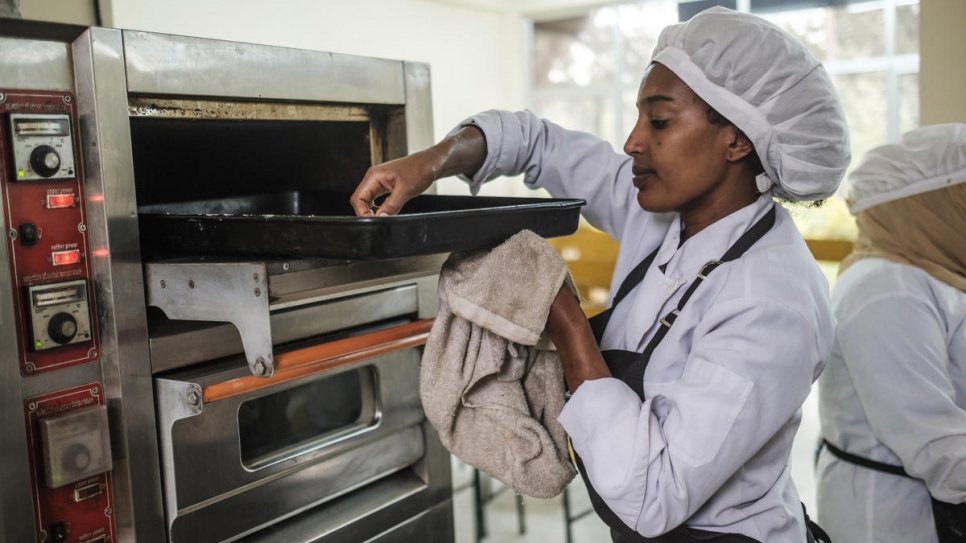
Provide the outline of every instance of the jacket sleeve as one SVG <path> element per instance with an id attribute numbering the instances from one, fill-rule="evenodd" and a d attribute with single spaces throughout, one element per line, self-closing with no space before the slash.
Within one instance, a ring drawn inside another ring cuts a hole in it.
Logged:
<path id="1" fill-rule="evenodd" d="M 583 383 L 559 416 L 586 468 L 589 479 L 603 499 L 625 523 L 647 537 L 656 537 L 682 524 L 699 510 L 711 497 L 767 444 L 777 438 L 791 441 L 794 432 L 780 430 L 797 423 L 798 410 L 808 394 L 816 368 L 829 354 L 820 352 L 816 326 L 808 319 L 777 301 L 766 298 L 745 297 L 714 304 L 695 329 L 682 376 L 670 383 L 646 383 L 644 403 L 622 382 L 611 377 Z M 780 479 L 788 458 L 758 458 L 757 487 L 768 488 Z M 654 351 L 651 364 L 656 363 L 662 347 Z"/>
<path id="2" fill-rule="evenodd" d="M 500 176 L 524 175 L 524 181 L 532 188 L 544 188 L 556 197 L 585 199 L 588 203 L 582 212 L 591 224 L 618 239 L 629 212 L 633 210 L 640 212 L 636 202 L 636 191 L 631 182 L 632 176 L 630 158 L 617 153 L 610 144 L 590 134 L 566 129 L 540 118 L 528 111 L 514 112 L 493 110 L 481 113 L 463 122 L 459 126 L 474 125 L 483 131 L 487 145 L 487 156 L 482 166 L 469 182 L 474 193 L 482 183 Z"/>
<path id="3" fill-rule="evenodd" d="M 931 495 L 942 502 L 959 503 L 966 501 L 966 412 L 956 404 L 944 319 L 930 300 L 906 293 L 897 293 L 872 300 L 839 325 L 836 336 L 848 371 L 871 428 L 877 439 L 897 455 L 908 474 L 925 482 Z"/>

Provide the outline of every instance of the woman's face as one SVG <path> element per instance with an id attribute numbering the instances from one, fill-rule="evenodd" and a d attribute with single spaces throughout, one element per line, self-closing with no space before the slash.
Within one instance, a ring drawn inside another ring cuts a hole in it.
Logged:
<path id="1" fill-rule="evenodd" d="M 730 174 L 728 165 L 736 163 L 748 153 L 736 154 L 737 129 L 730 125 L 712 124 L 708 117 L 708 107 L 687 85 L 665 66 L 655 63 L 646 70 L 637 98 L 638 118 L 624 146 L 624 151 L 633 158 L 633 182 L 638 191 L 637 200 L 643 209 L 654 212 L 678 211 L 685 220 L 696 214 L 706 220 L 721 218 L 707 215 L 734 211 L 739 199 L 747 200 L 747 189 L 738 187 L 732 167 Z"/>

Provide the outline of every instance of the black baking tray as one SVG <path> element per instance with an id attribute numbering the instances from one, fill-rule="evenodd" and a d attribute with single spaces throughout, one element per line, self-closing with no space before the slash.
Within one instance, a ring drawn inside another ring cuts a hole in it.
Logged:
<path id="1" fill-rule="evenodd" d="M 348 193 L 321 191 L 292 191 L 278 193 L 149 205 L 138 208 L 142 250 L 148 258 L 190 255 L 223 255 L 253 257 L 311 257 L 364 260 L 393 258 L 494 247 L 524 228 L 545 237 L 563 236 L 575 232 L 584 200 L 477 196 L 420 195 L 407 202 L 400 215 L 381 217 L 356 217 L 350 205 Z"/>

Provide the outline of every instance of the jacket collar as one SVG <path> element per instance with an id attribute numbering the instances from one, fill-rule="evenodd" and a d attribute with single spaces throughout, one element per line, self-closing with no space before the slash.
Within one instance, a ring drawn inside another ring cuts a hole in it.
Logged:
<path id="1" fill-rule="evenodd" d="M 709 261 L 721 257 L 736 240 L 774 205 L 771 193 L 767 191 L 751 204 L 715 222 L 681 244 L 682 223 L 680 215 L 676 216 L 668 231 L 655 259 L 655 264 L 664 269 L 663 275 L 678 283 L 691 281 L 703 265 Z"/>

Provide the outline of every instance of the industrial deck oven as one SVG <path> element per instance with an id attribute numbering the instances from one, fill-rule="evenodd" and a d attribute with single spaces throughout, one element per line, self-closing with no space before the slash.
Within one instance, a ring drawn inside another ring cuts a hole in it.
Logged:
<path id="1" fill-rule="evenodd" d="M 310 252 L 239 254 L 237 235 L 225 246 L 178 249 L 164 226 L 140 224 L 158 206 L 274 194 L 296 208 L 320 194 L 338 194 L 342 203 L 369 166 L 432 144 L 429 66 L 424 64 L 140 32 L 0 20 L 0 182 L 6 243 L 0 244 L 0 390 L 3 444 L 0 448 L 0 541 L 23 542 L 387 541 L 449 542 L 454 539 L 449 458 L 425 420 L 418 399 L 418 360 L 436 306 L 435 281 L 444 253 L 354 259 Z M 297 242 L 271 225 L 259 228 L 268 247 Z M 206 240 L 203 223 L 188 240 Z M 301 240 L 320 248 L 310 229 Z M 145 240 L 147 230 L 160 236 L 157 245 Z M 325 235 L 341 236 L 337 223 Z"/>

